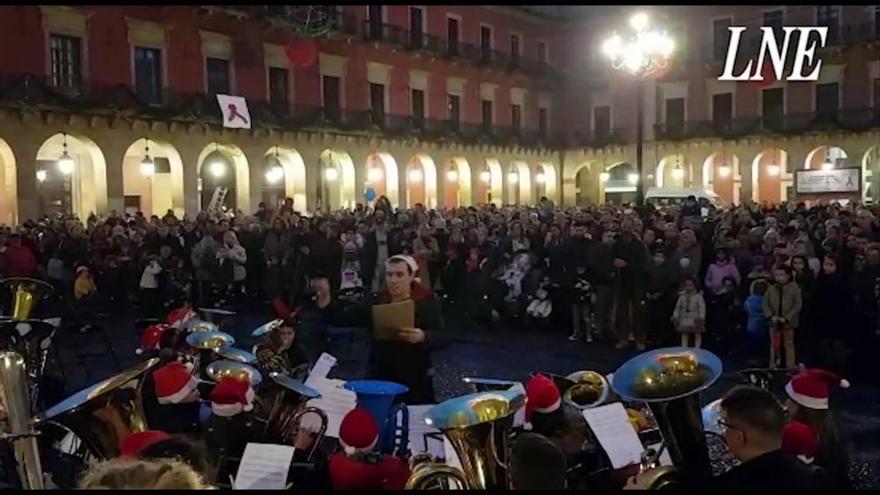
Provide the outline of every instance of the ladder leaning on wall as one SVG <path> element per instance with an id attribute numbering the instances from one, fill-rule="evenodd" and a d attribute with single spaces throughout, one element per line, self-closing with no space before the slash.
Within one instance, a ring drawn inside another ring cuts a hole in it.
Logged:
<path id="1" fill-rule="evenodd" d="M 218 213 L 222 212 L 222 207 L 224 204 L 225 198 L 228 192 L 228 187 L 216 187 L 213 193 L 212 198 L 209 204 L 208 211 L 212 213 Z"/>

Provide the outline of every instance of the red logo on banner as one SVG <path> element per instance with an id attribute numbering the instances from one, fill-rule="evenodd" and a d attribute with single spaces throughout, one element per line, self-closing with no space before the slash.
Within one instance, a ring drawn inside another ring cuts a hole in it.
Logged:
<path id="1" fill-rule="evenodd" d="M 316 42 L 312 39 L 308 38 L 306 39 L 295 39 L 289 42 L 286 48 L 286 53 L 290 61 L 295 67 L 302 68 L 308 67 L 312 65 L 317 61 L 318 55 L 318 48 Z"/>

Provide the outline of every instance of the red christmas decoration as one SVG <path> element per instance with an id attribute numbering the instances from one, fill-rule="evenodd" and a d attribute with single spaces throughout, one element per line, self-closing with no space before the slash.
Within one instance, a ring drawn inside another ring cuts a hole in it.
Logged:
<path id="1" fill-rule="evenodd" d="M 299 68 L 303 68 L 311 66 L 317 61 L 318 55 L 318 49 L 317 45 L 313 39 L 308 38 L 306 39 L 295 39 L 289 42 L 286 48 L 286 53 L 289 59 L 294 66 Z"/>

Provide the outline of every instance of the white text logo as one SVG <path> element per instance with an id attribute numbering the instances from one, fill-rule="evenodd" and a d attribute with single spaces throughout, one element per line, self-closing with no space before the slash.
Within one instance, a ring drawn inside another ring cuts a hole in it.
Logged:
<path id="1" fill-rule="evenodd" d="M 816 81 L 819 77 L 822 61 L 817 59 L 813 71 L 804 76 L 804 70 L 812 66 L 816 48 L 825 46 L 828 32 L 828 26 L 823 27 L 783 27 L 784 37 L 781 49 L 778 44 L 772 27 L 761 27 L 762 37 L 756 64 L 754 59 L 750 59 L 743 72 L 737 76 L 733 73 L 742 33 L 747 29 L 743 27 L 729 27 L 731 35 L 723 74 L 717 79 L 721 81 L 763 81 L 762 68 L 768 55 L 777 80 L 798 81 Z M 785 79 L 783 72 L 792 36 L 794 32 L 798 33 L 796 50 L 791 73 Z M 811 40 L 810 35 L 813 31 L 819 34 L 818 40 Z"/>

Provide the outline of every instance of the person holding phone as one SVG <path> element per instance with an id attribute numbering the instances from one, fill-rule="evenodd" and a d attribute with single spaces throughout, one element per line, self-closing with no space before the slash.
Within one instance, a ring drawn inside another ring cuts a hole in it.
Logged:
<path id="1" fill-rule="evenodd" d="M 415 305 L 415 327 L 397 329 L 395 340 L 374 341 L 372 348 L 372 358 L 373 368 L 369 374 L 372 378 L 400 383 L 408 387 L 409 391 L 400 398 L 407 405 L 436 403 L 433 381 L 433 370 L 430 358 L 429 343 L 436 340 L 435 335 L 444 330 L 444 321 L 441 309 L 441 303 L 432 292 L 415 281 L 419 264 L 409 255 L 393 255 L 385 263 L 386 289 L 374 300 L 367 299 L 361 304 L 344 308 L 332 296 L 327 279 L 316 279 L 313 284 L 316 295 L 316 305 L 325 315 L 330 324 L 340 326 L 357 326 L 372 329 L 372 305 L 413 300 Z"/>

